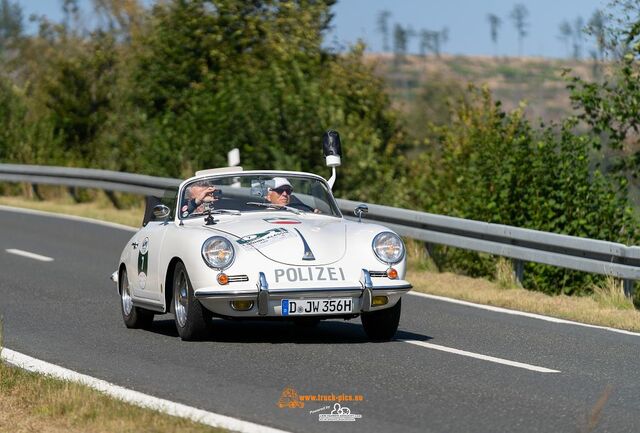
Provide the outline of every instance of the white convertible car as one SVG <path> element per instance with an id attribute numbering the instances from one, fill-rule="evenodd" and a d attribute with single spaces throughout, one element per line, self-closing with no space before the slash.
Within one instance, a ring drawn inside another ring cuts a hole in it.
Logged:
<path id="1" fill-rule="evenodd" d="M 334 173 L 329 181 L 310 173 L 279 171 L 244 171 L 236 167 L 198 172 L 154 206 L 148 206 L 143 226 L 128 242 L 121 254 L 117 270 L 112 277 L 119 291 L 124 322 L 130 328 L 150 326 L 155 313 L 173 312 L 178 333 L 183 340 L 201 339 L 211 325 L 213 316 L 224 318 L 289 320 L 300 326 L 313 326 L 323 319 L 350 319 L 360 316 L 365 332 L 370 339 L 379 341 L 393 338 L 399 323 L 402 295 L 412 288 L 405 279 L 406 261 L 404 244 L 398 235 L 381 225 L 345 220 L 331 193 L 336 168 L 340 163 L 340 143 L 338 134 L 330 130 L 324 137 L 325 156 Z M 360 220 L 367 210 L 366 205 L 359 205 L 355 211 Z"/>

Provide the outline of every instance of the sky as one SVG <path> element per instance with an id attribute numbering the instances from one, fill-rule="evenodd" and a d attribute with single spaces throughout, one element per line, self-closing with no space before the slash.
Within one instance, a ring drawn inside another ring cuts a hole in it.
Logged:
<path id="1" fill-rule="evenodd" d="M 509 15 L 516 3 L 523 3 L 528 10 L 528 34 L 523 40 L 522 55 L 557 58 L 568 57 L 567 47 L 559 38 L 559 26 L 564 19 L 572 23 L 580 16 L 586 23 L 596 9 L 606 9 L 607 0 L 415 0 L 339 0 L 333 9 L 334 17 L 331 30 L 327 34 L 325 45 L 336 49 L 345 48 L 361 39 L 367 44 L 368 52 L 382 52 L 382 36 L 377 29 L 376 22 L 380 12 L 386 10 L 391 13 L 389 20 L 390 28 L 397 24 L 411 28 L 418 32 L 424 29 L 437 31 L 448 28 L 449 40 L 442 48 L 443 52 L 454 55 L 518 56 L 517 32 Z M 45 15 L 55 20 L 61 20 L 61 0 L 17 0 L 23 9 L 26 18 L 31 14 Z M 498 33 L 497 46 L 492 43 L 487 17 L 490 13 L 500 17 L 502 24 Z M 417 38 L 409 41 L 409 52 L 417 53 L 419 49 Z M 81 7 L 89 9 L 90 0 L 80 0 Z M 148 5 L 152 0 L 144 0 Z"/>

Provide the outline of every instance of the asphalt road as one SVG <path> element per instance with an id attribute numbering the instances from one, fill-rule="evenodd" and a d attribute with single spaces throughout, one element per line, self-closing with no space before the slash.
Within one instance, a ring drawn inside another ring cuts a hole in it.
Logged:
<path id="1" fill-rule="evenodd" d="M 118 295 L 108 276 L 115 270 L 117 259 L 131 232 L 88 223 L 0 210 L 0 312 L 4 317 L 4 346 L 22 353 L 149 394 L 237 418 L 290 431 L 327 432 L 590 432 L 640 432 L 640 337 L 510 315 L 414 296 L 405 296 L 398 340 L 417 340 L 434 346 L 425 347 L 401 341 L 368 343 L 359 321 L 328 321 L 311 330 L 301 330 L 290 324 L 267 322 L 229 322 L 216 319 L 210 339 L 200 342 L 183 342 L 178 338 L 171 315 L 157 316 L 152 330 L 127 330 L 121 320 Z M 352 422 L 319 422 L 319 415 L 335 402 L 308 401 L 303 408 L 279 408 L 276 403 L 287 386 L 304 395 L 361 395 L 364 400 L 341 403 L 362 417 Z M 546 373 L 471 356 L 477 354 L 558 371 Z M 16 249 L 54 258 L 49 263 L 9 253 L 5 250 Z"/>

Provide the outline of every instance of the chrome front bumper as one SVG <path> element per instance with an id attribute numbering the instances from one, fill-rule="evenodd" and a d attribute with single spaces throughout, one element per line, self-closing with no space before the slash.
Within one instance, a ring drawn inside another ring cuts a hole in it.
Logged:
<path id="1" fill-rule="evenodd" d="M 339 287 L 312 288 L 308 289 L 286 288 L 270 289 L 265 274 L 260 271 L 256 289 L 229 291 L 195 290 L 195 297 L 207 308 L 217 313 L 238 316 L 256 316 L 256 308 L 246 312 L 233 311 L 229 306 L 229 302 L 235 300 L 253 300 L 257 308 L 257 316 L 281 316 L 278 306 L 281 300 L 292 298 L 303 298 L 307 299 L 316 298 L 351 297 L 357 301 L 357 308 L 354 308 L 353 314 L 384 309 L 393 306 L 401 296 L 412 288 L 411 284 L 397 284 L 386 286 L 374 286 L 372 279 L 368 270 L 362 269 L 359 285 Z M 374 296 L 386 296 L 390 298 L 388 304 L 381 306 L 372 306 L 372 300 Z"/>

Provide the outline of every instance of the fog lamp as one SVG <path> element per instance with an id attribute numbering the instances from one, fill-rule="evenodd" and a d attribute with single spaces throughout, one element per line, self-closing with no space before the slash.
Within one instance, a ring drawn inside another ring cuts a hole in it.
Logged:
<path id="1" fill-rule="evenodd" d="M 386 305 L 388 302 L 388 297 L 386 296 L 374 296 L 372 299 L 372 306 L 379 306 Z"/>
<path id="2" fill-rule="evenodd" d="M 231 301 L 231 306 L 234 310 L 241 311 L 247 311 L 251 309 L 255 303 L 251 300 L 233 300 L 235 301 Z"/>

